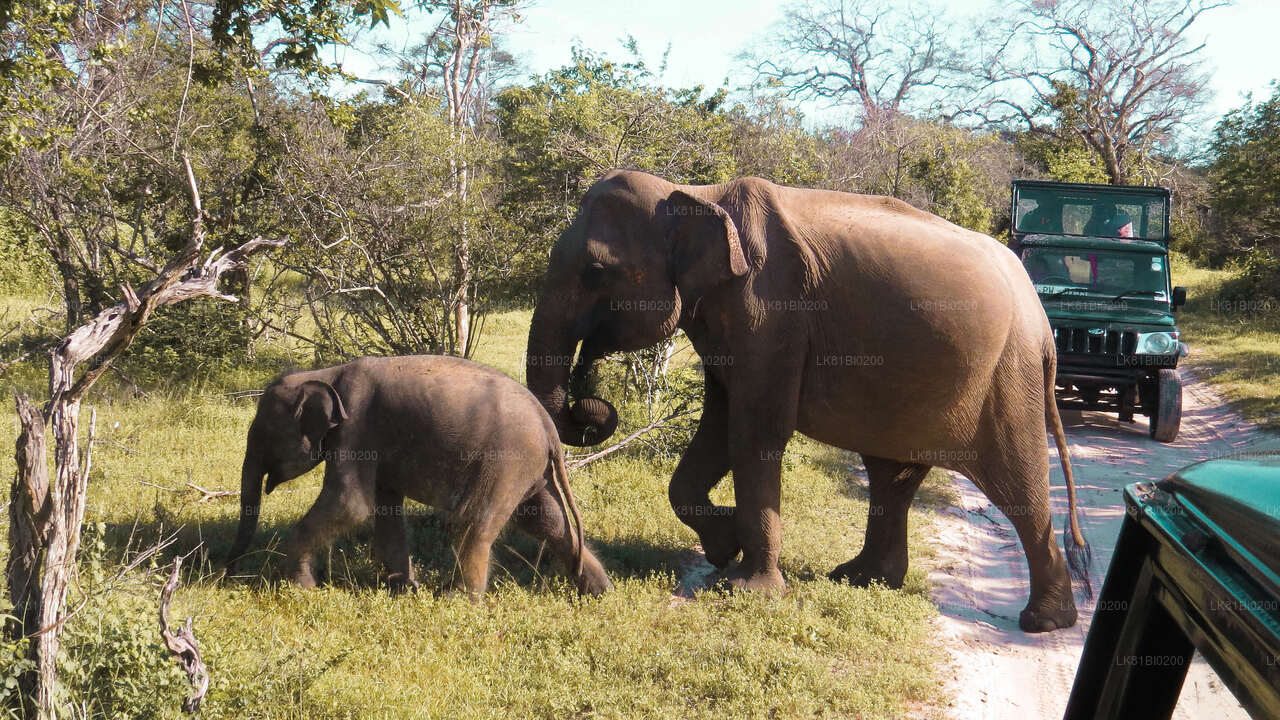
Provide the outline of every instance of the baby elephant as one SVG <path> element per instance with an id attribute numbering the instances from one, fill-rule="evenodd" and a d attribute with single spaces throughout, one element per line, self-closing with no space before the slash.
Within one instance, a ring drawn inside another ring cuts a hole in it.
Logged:
<path id="1" fill-rule="evenodd" d="M 463 587 L 475 597 L 483 593 L 487 585 L 491 545 L 514 512 L 518 527 L 536 539 L 546 541 L 552 554 L 565 564 L 580 593 L 596 595 L 612 587 L 600 563 L 584 545 L 579 514 L 570 490 L 557 431 L 544 409 L 522 385 L 490 368 L 452 356 L 369 357 L 331 368 L 288 374 L 266 387 L 249 431 L 242 472 L 241 511 L 238 533 L 231 554 L 232 563 L 246 551 L 256 530 L 265 473 L 265 492 L 326 462 L 321 494 L 284 543 L 286 575 L 304 587 L 313 587 L 312 556 L 339 534 L 374 515 L 374 550 L 388 571 L 392 588 L 416 587 L 407 546 L 403 504 L 405 496 L 444 511 L 448 518 Z"/>

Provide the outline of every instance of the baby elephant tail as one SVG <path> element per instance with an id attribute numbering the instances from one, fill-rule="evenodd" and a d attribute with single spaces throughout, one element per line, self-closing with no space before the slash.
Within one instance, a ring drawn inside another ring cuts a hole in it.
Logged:
<path id="1" fill-rule="evenodd" d="M 569 485 L 567 470 L 559 443 L 557 441 L 549 452 L 552 469 L 552 484 L 565 516 L 571 543 L 574 547 L 574 559 L 572 574 L 575 579 L 582 575 L 584 547 L 582 524 L 578 507 Z"/>
<path id="2" fill-rule="evenodd" d="M 1068 501 L 1068 514 L 1064 528 L 1064 544 L 1069 573 L 1078 582 L 1082 583 L 1086 597 L 1091 599 L 1093 595 L 1090 578 L 1092 559 L 1091 548 L 1083 533 L 1079 520 L 1079 510 L 1074 475 L 1064 430 L 1058 410 L 1055 396 L 1056 352 L 1050 349 L 1044 360 L 1045 404 L 1046 421 L 1054 438 L 1064 475 Z"/>

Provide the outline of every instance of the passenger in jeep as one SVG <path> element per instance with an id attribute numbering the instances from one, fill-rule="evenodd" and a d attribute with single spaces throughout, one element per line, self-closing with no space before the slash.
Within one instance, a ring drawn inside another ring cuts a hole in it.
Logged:
<path id="1" fill-rule="evenodd" d="M 1036 207 L 1024 216 L 1019 228 L 1022 232 L 1033 233 L 1060 233 L 1063 229 L 1062 217 L 1063 213 L 1063 207 L 1061 201 L 1056 198 L 1046 198 L 1039 201 Z"/>
<path id="2" fill-rule="evenodd" d="M 1090 218 L 1084 226 L 1084 234 L 1088 235 L 1112 237 L 1133 237 L 1133 227 L 1132 220 L 1127 213 L 1116 208 L 1115 204 L 1101 203 L 1093 207 Z"/>

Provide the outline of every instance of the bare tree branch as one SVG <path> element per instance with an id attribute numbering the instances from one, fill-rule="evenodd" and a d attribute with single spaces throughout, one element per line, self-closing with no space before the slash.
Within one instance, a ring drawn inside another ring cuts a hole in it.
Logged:
<path id="1" fill-rule="evenodd" d="M 1104 0 L 1015 0 L 1015 10 L 1007 21 L 991 20 L 985 24 L 997 31 L 974 33 L 983 48 L 974 62 L 973 106 L 956 109 L 956 115 L 967 115 L 987 124 L 1002 126 L 1019 125 L 1032 132 L 1056 138 L 1077 140 L 1093 150 L 1113 183 L 1123 183 L 1133 164 L 1142 162 L 1153 149 L 1169 144 L 1178 128 L 1195 117 L 1210 88 L 1199 59 L 1204 46 L 1189 42 L 1190 27 L 1206 12 L 1229 5 L 1231 0 Z"/>
<path id="2" fill-rule="evenodd" d="M 853 103 L 864 120 L 896 115 L 909 109 L 931 111 L 936 104 L 935 92 L 953 87 L 958 81 L 957 53 L 943 33 L 941 8 L 917 3 L 904 12 L 881 0 L 802 0 L 788 6 L 780 23 L 761 44 L 763 49 L 741 55 L 758 84 L 780 87 L 789 97 L 804 99 L 824 99 L 836 104 Z"/>

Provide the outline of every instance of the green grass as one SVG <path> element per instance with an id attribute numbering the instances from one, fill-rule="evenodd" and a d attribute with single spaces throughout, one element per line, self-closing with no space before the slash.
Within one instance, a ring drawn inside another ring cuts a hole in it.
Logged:
<path id="1" fill-rule="evenodd" d="M 781 563 L 791 591 L 781 598 L 703 593 L 694 601 L 673 601 L 671 591 L 697 537 L 676 520 L 667 503 L 666 484 L 676 460 L 638 445 L 572 473 L 589 540 L 616 583 L 616 590 L 598 599 L 580 600 L 525 538 L 511 533 L 499 542 L 492 590 L 481 604 L 440 593 L 453 573 L 440 520 L 424 507 L 410 516 L 410 538 L 423 590 L 395 598 L 377 587 L 378 569 L 370 555 L 368 526 L 337 542 L 327 559 L 328 584 L 313 592 L 275 583 L 273 547 L 314 500 L 321 482 L 319 469 L 280 488 L 265 500 L 250 579 L 222 579 L 217 565 L 231 544 L 239 509 L 235 497 L 201 501 L 188 482 L 210 489 L 237 490 L 241 452 L 255 401 L 227 394 L 227 389 L 259 387 L 275 373 L 269 361 L 200 387 L 159 387 L 136 399 L 107 382 L 85 404 L 99 409 L 86 520 L 92 529 L 82 561 L 82 590 L 91 603 L 67 625 L 80 676 L 97 666 L 115 668 L 86 689 L 121 717 L 177 717 L 183 684 L 139 691 L 147 703 L 108 691 L 143 662 L 117 649 L 121 633 L 153 637 L 156 584 L 141 574 L 109 587 L 105 583 L 128 551 L 176 529 L 179 539 L 165 556 L 198 550 L 174 606 L 175 618 L 192 615 L 213 681 L 203 718 L 561 718 L 890 717 L 939 715 L 943 693 L 934 667 L 944 652 L 931 633 L 924 564 L 930 525 L 928 505 L 945 499 L 945 479 L 933 477 L 911 519 L 913 567 L 904 591 L 854 588 L 826 581 L 825 572 L 858 552 L 868 508 L 865 487 L 850 479 L 856 456 L 797 436 L 784 459 L 784 549 Z M 521 380 L 529 311 L 514 311 L 488 317 L 477 359 Z M 5 378 L 42 398 L 43 375 L 33 368 Z M 0 430 L 0 446 L 12 448 L 16 422 Z M 731 482 L 716 490 L 718 501 L 731 502 Z M 5 453 L 0 466 L 12 478 L 13 459 Z"/>
<path id="2" fill-rule="evenodd" d="M 1174 283 L 1187 287 L 1188 303 L 1178 317 L 1179 326 L 1192 352 L 1186 363 L 1196 369 L 1244 416 L 1273 430 L 1280 430 L 1280 303 L 1275 298 L 1253 297 L 1239 290 L 1242 282 L 1238 270 L 1212 270 L 1195 267 L 1184 260 L 1174 264 Z"/>

